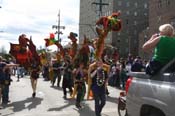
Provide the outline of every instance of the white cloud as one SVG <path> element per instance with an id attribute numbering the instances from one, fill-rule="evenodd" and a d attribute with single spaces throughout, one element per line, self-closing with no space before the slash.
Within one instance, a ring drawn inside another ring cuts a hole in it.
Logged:
<path id="1" fill-rule="evenodd" d="M 61 30 L 64 34 L 59 36 L 63 39 L 64 43 L 69 42 L 69 39 L 67 39 L 68 34 L 72 31 L 78 33 L 79 15 L 79 0 L 2 0 L 0 12 L 0 17 L 2 17 L 0 23 L 0 30 L 4 31 L 2 34 L 0 31 L 0 47 L 5 44 L 6 49 L 9 50 L 9 42 L 13 43 L 17 43 L 18 41 L 18 36 L 23 33 L 25 33 L 28 37 L 32 36 L 33 40 L 37 47 L 38 49 L 41 45 L 42 46 L 44 47 L 45 43 L 44 38 L 48 37 L 50 32 L 54 32 L 57 30 L 53 29 L 52 30 L 52 25 L 54 25 L 58 23 L 58 14 L 60 9 L 60 13 L 61 25 L 63 25 L 67 28 L 65 30 Z"/>

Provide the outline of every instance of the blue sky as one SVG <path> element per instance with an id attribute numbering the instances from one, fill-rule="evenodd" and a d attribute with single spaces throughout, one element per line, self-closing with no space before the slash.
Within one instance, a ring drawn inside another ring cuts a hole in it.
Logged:
<path id="1" fill-rule="evenodd" d="M 14 43 L 18 43 L 18 38 L 20 34 L 25 33 L 29 39 L 30 35 L 31 36 L 33 41 L 37 47 L 38 49 L 41 45 L 43 48 L 45 43 L 44 38 L 45 38 L 49 37 L 49 33 L 53 33 L 57 30 L 56 29 L 52 29 L 52 25 L 56 25 L 58 22 L 58 14 L 60 9 L 61 26 L 66 26 L 65 30 L 60 29 L 63 33 L 64 34 L 59 36 L 64 40 L 62 40 L 62 44 L 66 44 L 71 41 L 66 37 L 68 36 L 70 32 L 74 32 L 78 33 L 79 19 L 79 4 L 80 0 L 0 0 L 0 6 L 3 8 L 0 8 L 0 49 L 3 45 L 4 46 L 8 53 L 10 45 L 9 42 Z"/>

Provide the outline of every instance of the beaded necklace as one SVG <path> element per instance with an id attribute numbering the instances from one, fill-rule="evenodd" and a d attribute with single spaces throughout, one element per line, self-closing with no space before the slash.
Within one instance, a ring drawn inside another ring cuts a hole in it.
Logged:
<path id="1" fill-rule="evenodd" d="M 105 82 L 105 73 L 103 69 L 98 69 L 97 72 L 97 76 L 96 81 L 98 86 L 103 86 Z"/>

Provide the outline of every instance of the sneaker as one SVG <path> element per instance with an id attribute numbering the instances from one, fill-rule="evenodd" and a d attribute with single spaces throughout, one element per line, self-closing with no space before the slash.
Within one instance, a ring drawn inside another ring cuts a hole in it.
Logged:
<path id="1" fill-rule="evenodd" d="M 0 109 L 4 109 L 3 108 L 0 104 Z"/>
<path id="2" fill-rule="evenodd" d="M 7 101 L 3 101 L 2 103 L 3 105 L 7 105 L 9 103 Z"/>
<path id="3" fill-rule="evenodd" d="M 106 94 L 108 97 L 110 93 L 108 92 L 106 92 Z"/>
<path id="4" fill-rule="evenodd" d="M 81 109 L 83 107 L 79 104 L 74 105 L 79 109 Z"/>
<path id="5" fill-rule="evenodd" d="M 66 99 L 67 99 L 66 95 L 64 95 L 63 98 Z"/>

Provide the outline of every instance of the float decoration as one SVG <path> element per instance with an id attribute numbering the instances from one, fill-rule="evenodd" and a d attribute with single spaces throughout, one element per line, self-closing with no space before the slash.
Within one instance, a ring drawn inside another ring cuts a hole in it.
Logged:
<path id="1" fill-rule="evenodd" d="M 44 39 L 46 43 L 45 44 L 46 47 L 53 45 L 57 42 L 59 41 L 55 39 L 55 35 L 52 33 L 50 33 L 50 37 L 48 38 L 46 38 Z"/>
<path id="2" fill-rule="evenodd" d="M 111 16 L 104 16 L 99 19 L 96 23 L 96 31 L 98 35 L 98 39 L 96 41 L 96 46 L 95 44 L 96 48 L 95 55 L 96 59 L 98 59 L 102 57 L 102 54 L 104 49 L 104 45 L 105 39 L 110 31 L 116 31 L 114 32 L 120 31 L 122 26 L 121 25 L 121 21 L 118 17 L 120 14 L 120 12 L 115 12 L 114 14 L 113 12 Z M 101 27 L 103 28 L 100 28 Z"/>
<path id="3" fill-rule="evenodd" d="M 96 26 L 99 26 L 100 27 L 101 25 L 103 30 L 114 31 L 120 31 L 122 26 L 121 25 L 121 20 L 117 17 L 122 13 L 118 12 L 114 12 L 114 14 L 113 12 L 111 16 L 103 16 L 96 22 Z"/>
<path id="4" fill-rule="evenodd" d="M 63 58 L 65 54 L 64 51 L 64 50 L 62 46 L 59 42 L 59 41 L 55 39 L 55 35 L 52 33 L 50 33 L 50 37 L 43 40 L 45 40 L 45 46 L 47 47 L 52 45 L 56 45 L 57 47 L 60 51 L 57 52 L 57 56 L 56 56 L 58 61 L 60 61 L 62 56 Z"/>

